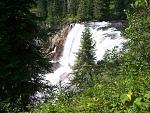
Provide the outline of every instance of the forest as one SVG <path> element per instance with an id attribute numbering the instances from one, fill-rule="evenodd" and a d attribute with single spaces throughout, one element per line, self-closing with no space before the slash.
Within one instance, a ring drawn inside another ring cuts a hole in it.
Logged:
<path id="1" fill-rule="evenodd" d="M 43 19 L 49 21 L 54 22 L 58 21 L 59 22 L 74 22 L 81 21 L 100 20 L 109 20 L 126 19 L 126 16 L 124 11 L 132 1 L 133 0 L 39 0 L 38 3 L 38 8 L 37 6 L 38 11 L 37 11 L 39 16 L 43 17 Z"/>
<path id="2" fill-rule="evenodd" d="M 0 76 L 0 113 L 149 113 L 150 111 L 150 41 L 150 0 L 1 0 L 0 3 Z M 95 47 L 89 27 L 87 26 L 82 34 L 81 45 L 77 55 L 75 63 L 72 68 L 74 77 L 68 87 L 61 87 L 61 83 L 59 87 L 50 86 L 44 78 L 44 74 L 52 72 L 52 64 L 43 49 L 42 45 L 35 42 L 38 41 L 44 41 L 56 32 L 55 26 L 76 23 L 92 21 L 117 21 L 120 20 L 125 20 L 126 22 L 121 32 L 123 37 L 129 41 L 123 47 L 122 51 L 117 51 L 115 47 L 112 51 L 107 51 L 104 56 L 103 60 L 95 61 Z M 42 102 L 36 96 L 37 92 L 43 92 L 50 95 L 49 96 L 42 97 L 46 99 Z M 50 26 L 47 28 L 47 23 Z"/>

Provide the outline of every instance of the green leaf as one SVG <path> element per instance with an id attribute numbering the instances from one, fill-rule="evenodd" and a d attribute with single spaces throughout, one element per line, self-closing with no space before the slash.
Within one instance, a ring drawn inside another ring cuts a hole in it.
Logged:
<path id="1" fill-rule="evenodd" d="M 121 95 L 120 100 L 121 98 L 121 101 L 123 104 L 127 101 L 129 101 L 129 99 L 127 95 L 126 94 L 122 94 L 124 95 Z"/>
<path id="2" fill-rule="evenodd" d="M 142 105 L 141 100 L 143 99 L 139 97 L 135 99 L 134 104 L 138 106 L 141 106 Z"/>
<path id="3" fill-rule="evenodd" d="M 150 99 L 150 91 L 148 91 L 144 96 L 145 98 Z"/>

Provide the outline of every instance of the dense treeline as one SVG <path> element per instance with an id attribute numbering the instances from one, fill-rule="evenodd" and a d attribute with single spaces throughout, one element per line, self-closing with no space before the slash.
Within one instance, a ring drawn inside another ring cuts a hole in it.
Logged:
<path id="1" fill-rule="evenodd" d="M 126 16 L 124 11 L 132 1 L 133 0 L 38 0 L 38 14 L 49 21 L 70 21 L 74 21 L 97 20 L 104 20 L 121 19 L 126 19 Z"/>
<path id="2" fill-rule="evenodd" d="M 77 55 L 77 59 L 76 63 L 73 68 L 75 76 L 72 82 L 75 88 L 75 91 L 70 89 L 69 91 L 62 88 L 57 96 L 57 100 L 55 102 L 51 102 L 45 103 L 37 107 L 37 109 L 34 109 L 33 112 L 37 113 L 49 113 L 53 112 L 62 113 L 119 113 L 149 113 L 150 111 L 150 61 L 149 63 L 150 55 L 150 45 L 149 47 L 150 39 L 150 34 L 149 30 L 150 22 L 150 2 L 147 0 L 135 0 L 131 7 L 126 11 L 128 22 L 127 26 L 123 33 L 124 37 L 128 39 L 128 44 L 125 44 L 124 50 L 117 52 L 115 48 L 112 52 L 108 51 L 105 55 L 104 59 L 95 63 L 91 62 L 94 60 L 94 51 L 88 53 L 87 51 L 93 50 L 93 45 L 90 40 L 90 33 L 88 29 L 86 29 L 82 36 L 82 45 Z M 92 60 L 82 60 L 87 59 L 87 57 Z M 88 47 L 88 49 L 85 48 Z"/>

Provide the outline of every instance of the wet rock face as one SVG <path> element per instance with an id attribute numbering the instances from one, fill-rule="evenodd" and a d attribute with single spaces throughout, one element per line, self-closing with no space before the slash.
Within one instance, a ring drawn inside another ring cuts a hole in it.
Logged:
<path id="1" fill-rule="evenodd" d="M 62 28 L 62 30 L 61 30 L 52 37 L 49 38 L 49 40 L 51 44 L 51 46 L 48 51 L 48 58 L 52 59 L 53 60 L 58 60 L 62 53 L 64 46 L 65 41 L 68 34 L 68 33 L 74 25 L 74 24 L 70 25 L 67 25 Z"/>
<path id="2" fill-rule="evenodd" d="M 100 29 L 104 30 L 107 30 L 109 28 L 115 28 L 117 30 L 121 31 L 126 23 L 126 21 L 124 20 L 120 20 L 116 21 L 110 21 L 110 24 L 108 26 L 102 27 L 100 27 L 96 30 L 102 30 Z"/>
<path id="3" fill-rule="evenodd" d="M 118 30 L 122 30 L 123 26 L 125 23 L 125 21 L 117 21 L 119 22 L 115 21 L 113 23 L 112 21 L 110 27 L 113 27 L 117 29 Z"/>

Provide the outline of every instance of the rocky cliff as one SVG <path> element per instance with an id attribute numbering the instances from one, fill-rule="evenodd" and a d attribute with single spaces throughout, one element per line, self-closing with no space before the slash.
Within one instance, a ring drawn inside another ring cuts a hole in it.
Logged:
<path id="1" fill-rule="evenodd" d="M 58 31 L 53 35 L 49 37 L 45 44 L 45 52 L 47 53 L 47 57 L 52 60 L 57 61 L 61 55 L 63 51 L 64 43 L 68 34 L 68 33 L 74 25 L 75 24 L 71 24 L 69 25 L 65 25 Z"/>

